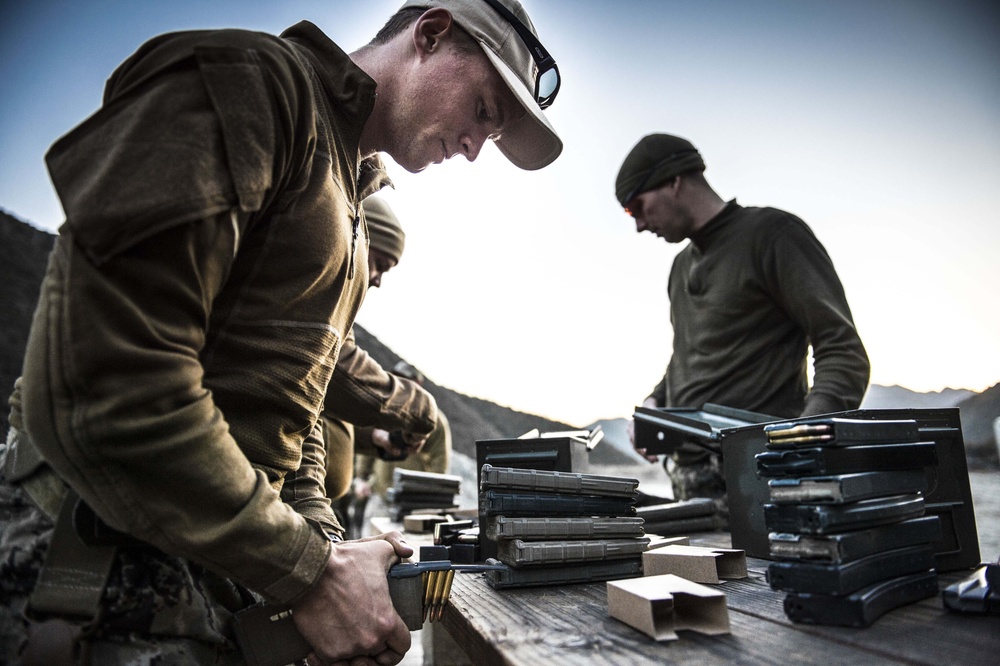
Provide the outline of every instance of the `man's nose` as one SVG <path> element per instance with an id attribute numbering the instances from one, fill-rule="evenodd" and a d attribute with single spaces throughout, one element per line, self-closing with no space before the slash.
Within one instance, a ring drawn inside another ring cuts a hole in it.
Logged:
<path id="1" fill-rule="evenodd" d="M 484 132 L 481 136 L 474 136 L 470 134 L 464 134 L 461 141 L 462 151 L 468 162 L 474 162 L 478 156 L 487 138 Z"/>

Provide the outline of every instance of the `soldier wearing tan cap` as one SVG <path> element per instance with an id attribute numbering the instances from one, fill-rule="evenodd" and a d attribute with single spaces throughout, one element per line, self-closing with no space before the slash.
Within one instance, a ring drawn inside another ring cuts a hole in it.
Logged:
<path id="1" fill-rule="evenodd" d="M 397 663 L 410 646 L 410 635 L 387 594 L 386 570 L 412 551 L 396 534 L 346 543 L 323 492 L 323 446 L 318 417 L 325 401 L 372 410 L 392 392 L 388 373 L 376 366 L 352 375 L 334 371 L 367 288 L 368 232 L 359 203 L 388 182 L 379 151 L 413 173 L 457 155 L 473 161 L 489 140 L 518 167 L 537 170 L 557 158 L 563 146 L 542 112 L 558 90 L 558 72 L 516 0 L 432 0 L 408 4 L 364 47 L 348 55 L 312 23 L 302 22 L 278 36 L 242 30 L 187 31 L 161 35 L 140 46 L 109 78 L 100 110 L 54 144 L 45 159 L 66 216 L 47 268 L 12 409 L 0 498 L 6 525 L 0 547 L 6 603 L 0 609 L 0 662 L 11 663 L 238 663 L 231 614 L 252 597 L 290 607 L 296 627 L 313 649 L 310 663 Z M 101 525 L 84 543 L 77 532 L 87 526 Z"/>

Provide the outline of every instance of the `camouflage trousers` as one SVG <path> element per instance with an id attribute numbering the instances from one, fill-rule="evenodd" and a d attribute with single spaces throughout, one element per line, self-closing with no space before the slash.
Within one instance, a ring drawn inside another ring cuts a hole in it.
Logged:
<path id="1" fill-rule="evenodd" d="M 165 554 L 150 546 L 119 547 L 102 599 L 98 619 L 85 632 L 79 647 L 77 662 L 104 665 L 163 665 L 214 664 L 227 666 L 245 663 L 235 645 L 230 628 L 232 614 L 247 604 L 233 583 L 189 561 Z M 0 443 L 0 612 L 0 664 L 16 664 L 34 626 L 25 616 L 28 599 L 36 583 L 53 531 L 53 522 L 22 487 L 7 480 L 1 473 L 9 445 L 16 445 L 17 431 L 13 428 L 6 447 Z"/>
<path id="2" fill-rule="evenodd" d="M 729 516 L 728 501 L 725 480 L 722 470 L 722 461 L 719 455 L 705 452 L 700 456 L 685 456 L 681 463 L 669 455 L 663 463 L 671 482 L 675 499 L 682 500 L 697 498 L 709 498 L 713 500 L 718 514 L 723 521 L 723 527 L 727 529 Z"/>

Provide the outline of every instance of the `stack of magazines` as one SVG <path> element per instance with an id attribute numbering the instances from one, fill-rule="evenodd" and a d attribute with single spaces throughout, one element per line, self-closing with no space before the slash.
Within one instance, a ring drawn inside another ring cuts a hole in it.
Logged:
<path id="1" fill-rule="evenodd" d="M 924 496 L 927 489 L 927 468 L 937 465 L 935 444 L 921 441 L 915 420 L 858 420 L 821 417 L 813 420 L 766 425 L 767 451 L 756 455 L 757 473 L 768 480 L 770 502 L 764 505 L 764 516 L 769 535 L 770 553 L 775 560 L 768 567 L 768 581 L 773 589 L 788 591 L 783 606 L 791 621 L 814 624 L 864 627 L 894 608 L 938 594 L 938 584 L 932 543 L 942 538 L 939 517 L 925 515 Z"/>
<path id="2" fill-rule="evenodd" d="M 641 555 L 650 542 L 644 534 L 643 520 L 634 514 L 638 479 L 587 474 L 496 467 L 486 464 L 481 468 L 480 489 L 480 544 L 491 544 L 485 552 L 495 552 L 495 558 L 487 558 L 487 564 L 503 564 L 507 566 L 486 573 L 488 583 L 495 588 L 520 587 L 609 580 L 641 575 Z"/>
<path id="3" fill-rule="evenodd" d="M 453 475 L 443 474 L 396 468 L 393 472 L 393 486 L 387 489 L 386 498 L 391 519 L 395 522 L 402 522 L 406 515 L 428 510 L 453 510 L 458 508 L 455 499 L 461 491 L 461 477 Z"/>
<path id="4" fill-rule="evenodd" d="M 723 520 L 719 515 L 715 503 L 710 498 L 694 498 L 687 500 L 683 500 L 637 507 L 636 512 L 644 521 L 646 533 L 651 535 L 668 536 L 719 530 L 723 525 Z"/>

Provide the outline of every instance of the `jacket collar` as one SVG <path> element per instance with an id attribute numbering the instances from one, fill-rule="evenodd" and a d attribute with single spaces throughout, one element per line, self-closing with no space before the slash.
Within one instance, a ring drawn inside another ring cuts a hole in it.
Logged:
<path id="1" fill-rule="evenodd" d="M 713 238 L 718 236 L 720 230 L 727 226 L 732 221 L 736 213 L 743 208 L 738 204 L 735 198 L 726 203 L 725 207 L 705 224 L 698 232 L 691 237 L 691 241 L 700 251 L 704 252 L 711 243 Z"/>
<path id="2" fill-rule="evenodd" d="M 372 112 L 376 95 L 376 82 L 353 62 L 347 54 L 331 40 L 315 25 L 308 21 L 302 21 L 282 32 L 280 36 L 299 48 L 313 62 L 317 74 L 332 105 L 362 126 Z"/>
<path id="3" fill-rule="evenodd" d="M 350 133 L 354 141 L 360 141 L 360 134 L 374 107 L 376 95 L 376 82 L 351 60 L 349 56 L 314 24 L 308 21 L 302 21 L 282 32 L 281 36 L 299 49 L 312 64 L 332 107 L 337 109 L 351 124 Z M 363 160 L 360 165 L 358 176 L 358 201 L 362 200 L 387 185 L 392 185 L 380 156 L 376 154 Z"/>

